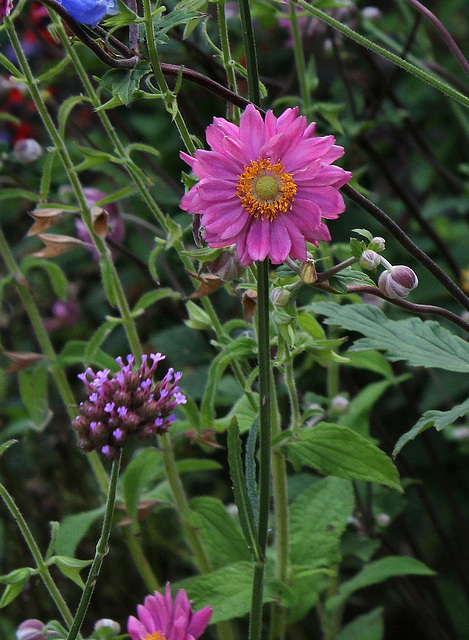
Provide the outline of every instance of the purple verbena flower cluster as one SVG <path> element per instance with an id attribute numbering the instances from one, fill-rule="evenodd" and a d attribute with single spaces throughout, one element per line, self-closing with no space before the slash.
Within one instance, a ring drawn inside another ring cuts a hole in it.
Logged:
<path id="1" fill-rule="evenodd" d="M 170 368 L 162 380 L 155 384 L 152 379 L 158 363 L 166 357 L 160 353 L 156 353 L 142 356 L 142 365 L 133 372 L 134 357 L 128 354 L 126 366 L 119 356 L 116 360 L 121 368 L 112 378 L 109 369 L 95 372 L 90 368 L 78 376 L 83 381 L 89 392 L 88 400 L 80 404 L 78 417 L 74 420 L 74 426 L 78 435 L 80 447 L 85 453 L 97 449 L 107 457 L 114 459 L 126 443 L 129 437 L 134 434 L 140 439 L 147 439 L 167 432 L 170 424 L 176 420 L 173 410 L 178 404 L 185 404 L 186 399 L 177 385 L 183 374 Z"/>

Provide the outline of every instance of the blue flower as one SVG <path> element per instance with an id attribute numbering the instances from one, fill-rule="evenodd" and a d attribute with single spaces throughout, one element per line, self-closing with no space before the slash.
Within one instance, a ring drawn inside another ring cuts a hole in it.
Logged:
<path id="1" fill-rule="evenodd" d="M 117 0 L 57 0 L 77 22 L 92 26 L 96 26 L 105 15 L 110 14 L 116 14 L 118 11 Z"/>

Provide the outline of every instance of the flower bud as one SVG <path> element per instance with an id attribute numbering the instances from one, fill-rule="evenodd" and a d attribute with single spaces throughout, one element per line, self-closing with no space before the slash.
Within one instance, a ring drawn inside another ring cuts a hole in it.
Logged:
<path id="1" fill-rule="evenodd" d="M 373 6 L 362 7 L 361 12 L 362 16 L 367 19 L 372 20 L 378 20 L 382 17 L 382 13 L 381 12 L 377 7 Z"/>
<path id="2" fill-rule="evenodd" d="M 121 631 L 121 627 L 119 623 L 111 619 L 104 618 L 97 621 L 94 626 L 94 631 L 96 632 L 103 628 L 107 632 L 105 637 L 110 637 L 114 636 L 119 635 Z"/>
<path id="3" fill-rule="evenodd" d="M 316 269 L 315 264 L 313 260 L 308 260 L 302 264 L 300 271 L 300 278 L 307 284 L 314 284 L 318 278 Z"/>
<path id="4" fill-rule="evenodd" d="M 329 409 L 329 413 L 330 417 L 337 417 L 346 413 L 349 407 L 349 400 L 345 396 L 341 395 L 336 395 L 332 400 Z"/>
<path id="5" fill-rule="evenodd" d="M 386 513 L 380 513 L 376 515 L 375 520 L 377 525 L 384 528 L 388 527 L 391 523 L 391 517 Z"/>
<path id="6" fill-rule="evenodd" d="M 379 253 L 385 250 L 385 239 L 379 236 L 376 237 L 373 237 L 370 243 L 369 248 Z"/>
<path id="7" fill-rule="evenodd" d="M 0 19 L 9 15 L 12 9 L 12 0 L 0 0 Z"/>
<path id="8" fill-rule="evenodd" d="M 414 271 L 408 267 L 403 265 L 398 265 L 392 267 L 381 274 L 378 281 L 378 286 L 382 292 L 386 294 L 390 298 L 396 299 L 401 298 L 405 298 L 418 284 L 418 278 Z"/>
<path id="9" fill-rule="evenodd" d="M 16 636 L 17 640 L 46 640 L 46 637 L 44 631 L 45 626 L 40 620 L 34 619 L 28 619 L 19 625 L 16 631 Z"/>
<path id="10" fill-rule="evenodd" d="M 244 268 L 235 254 L 228 250 L 224 250 L 216 259 L 207 265 L 210 272 L 225 282 L 238 278 L 242 275 Z"/>
<path id="11" fill-rule="evenodd" d="M 366 249 L 362 254 L 359 260 L 359 263 L 362 268 L 370 270 L 374 270 L 380 265 L 381 261 L 379 254 L 372 250 Z"/>
<path id="12" fill-rule="evenodd" d="M 291 296 L 291 292 L 284 288 L 280 287 L 275 287 L 270 294 L 270 298 L 273 305 L 278 306 L 285 306 L 289 303 Z"/>
<path id="13" fill-rule="evenodd" d="M 32 164 L 42 156 L 43 151 L 41 145 L 37 141 L 32 138 L 26 138 L 28 139 L 23 139 L 16 142 L 13 148 L 13 158 L 22 164 Z"/>

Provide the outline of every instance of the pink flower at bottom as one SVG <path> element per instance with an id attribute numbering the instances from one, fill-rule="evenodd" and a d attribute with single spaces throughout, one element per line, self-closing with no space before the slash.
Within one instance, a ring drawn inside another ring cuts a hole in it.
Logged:
<path id="1" fill-rule="evenodd" d="M 169 583 L 166 583 L 165 595 L 155 591 L 153 596 L 147 596 L 143 605 L 137 605 L 138 617 L 129 616 L 127 627 L 132 640 L 197 640 L 209 624 L 212 614 L 212 608 L 208 606 L 193 614 L 191 603 L 183 589 L 179 591 L 173 601 L 170 590 Z"/>
<path id="2" fill-rule="evenodd" d="M 331 240 L 330 232 L 322 219 L 336 219 L 345 209 L 344 201 L 338 190 L 351 179 L 351 173 L 331 164 L 344 154 L 344 149 L 336 144 L 333 136 L 315 137 L 315 123 L 308 125 L 305 116 L 298 116 L 298 108 L 288 109 L 277 118 L 269 109 L 264 118 L 252 104 L 248 106 L 241 117 L 239 126 L 217 117 L 205 132 L 211 150 L 197 150 L 193 157 L 181 152 L 181 157 L 189 164 L 199 181 L 182 199 L 181 208 L 192 214 L 201 214 L 205 240 L 210 247 L 223 247 L 235 244 L 240 262 L 244 265 L 269 257 L 273 263 L 280 264 L 286 257 L 306 261 L 306 241 L 317 245 L 319 240 Z"/>

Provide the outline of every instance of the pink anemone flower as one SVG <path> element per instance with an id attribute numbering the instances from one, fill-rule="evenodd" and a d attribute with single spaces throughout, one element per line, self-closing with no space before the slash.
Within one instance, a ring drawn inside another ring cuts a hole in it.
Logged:
<path id="1" fill-rule="evenodd" d="M 165 596 L 156 591 L 153 596 L 147 596 L 143 605 L 137 605 L 138 617 L 130 616 L 128 620 L 128 632 L 133 640 L 197 640 L 209 624 L 212 614 L 212 608 L 207 606 L 195 613 L 191 610 L 191 603 L 184 590 L 179 590 L 173 602 L 171 595 L 169 583 L 166 583 Z"/>
<path id="2" fill-rule="evenodd" d="M 331 164 L 343 155 L 344 149 L 336 144 L 333 136 L 315 137 L 315 122 L 308 125 L 305 116 L 298 116 L 298 108 L 290 108 L 277 118 L 269 109 L 264 119 L 254 105 L 248 105 L 241 117 L 239 126 L 217 117 L 205 132 L 210 150 L 197 150 L 193 157 L 182 152 L 181 156 L 191 167 L 199 181 L 182 199 L 181 208 L 189 213 L 202 215 L 203 236 L 209 247 L 223 247 L 235 244 L 239 260 L 244 266 L 269 258 L 275 264 L 283 263 L 287 256 L 304 262 L 307 258 L 306 241 L 318 246 L 318 240 L 329 241 L 331 236 L 323 219 L 336 219 L 345 209 L 344 201 L 338 190 L 351 179 L 351 173 Z"/>

